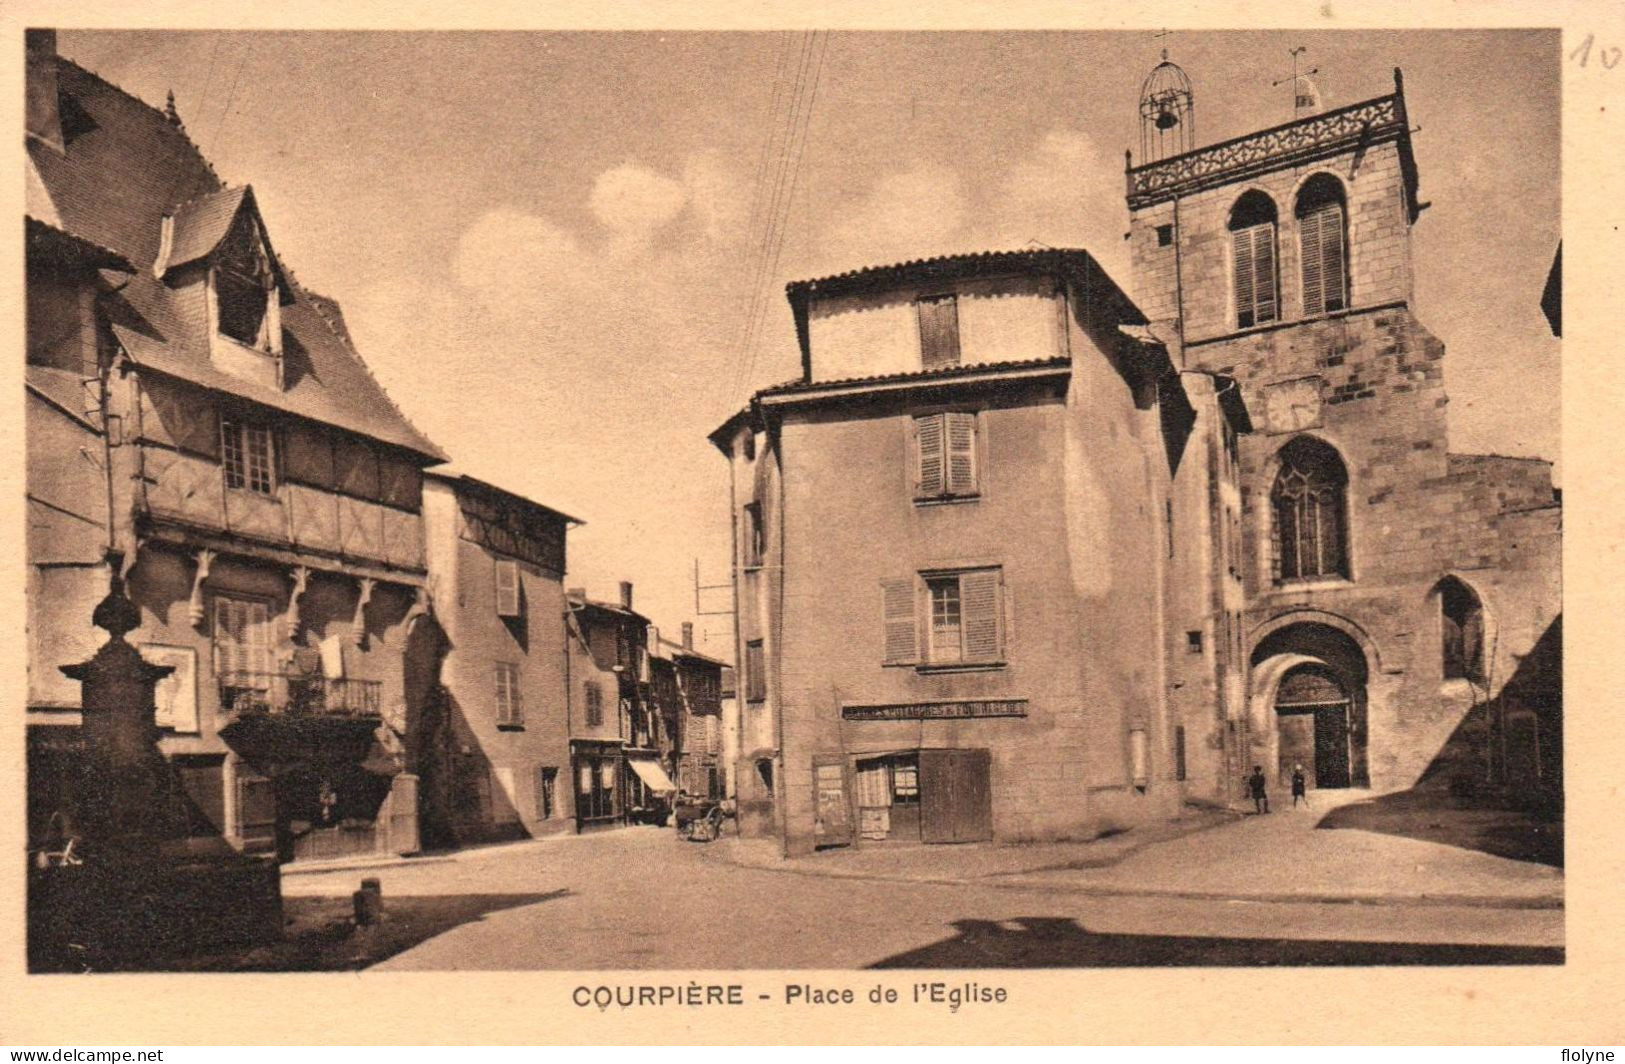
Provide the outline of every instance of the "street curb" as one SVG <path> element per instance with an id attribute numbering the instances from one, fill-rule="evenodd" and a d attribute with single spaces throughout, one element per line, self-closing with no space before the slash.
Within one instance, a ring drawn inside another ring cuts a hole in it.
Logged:
<path id="1" fill-rule="evenodd" d="M 362 860 L 338 860 L 330 862 L 306 862 L 281 865 L 281 875 L 285 878 L 291 876 L 328 874 L 339 872 L 395 867 L 412 867 L 453 863 L 459 859 L 452 855 L 434 855 L 436 856 L 382 858 Z"/>

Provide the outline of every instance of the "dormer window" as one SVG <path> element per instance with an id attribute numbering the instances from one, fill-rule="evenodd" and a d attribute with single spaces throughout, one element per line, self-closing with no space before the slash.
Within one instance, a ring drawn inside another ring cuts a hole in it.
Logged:
<path id="1" fill-rule="evenodd" d="M 233 234 L 221 248 L 212 270 L 218 333 L 239 343 L 267 353 L 277 353 L 280 347 L 279 294 L 271 267 L 252 219 L 245 214 L 241 216 Z"/>

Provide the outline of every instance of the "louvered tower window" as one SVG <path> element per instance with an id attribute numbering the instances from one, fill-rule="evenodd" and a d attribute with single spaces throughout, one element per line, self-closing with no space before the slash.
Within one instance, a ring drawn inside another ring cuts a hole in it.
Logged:
<path id="1" fill-rule="evenodd" d="M 1297 198 L 1295 211 L 1299 232 L 1303 310 L 1306 316 L 1342 310 L 1348 306 L 1348 287 L 1346 241 L 1346 211 L 1343 187 L 1337 179 L 1327 174 L 1317 174 L 1304 184 Z"/>
<path id="2" fill-rule="evenodd" d="M 1350 575 L 1347 535 L 1347 471 L 1336 451 L 1325 443 L 1303 436 L 1288 443 L 1281 453 L 1282 464 L 1274 486 L 1273 499 L 1279 556 L 1279 579 L 1284 580 Z"/>
<path id="3" fill-rule="evenodd" d="M 1255 189 L 1244 194 L 1232 209 L 1229 222 L 1233 251 L 1233 291 L 1237 328 L 1245 328 L 1277 320 L 1279 316 L 1276 252 L 1277 211 L 1272 199 Z"/>

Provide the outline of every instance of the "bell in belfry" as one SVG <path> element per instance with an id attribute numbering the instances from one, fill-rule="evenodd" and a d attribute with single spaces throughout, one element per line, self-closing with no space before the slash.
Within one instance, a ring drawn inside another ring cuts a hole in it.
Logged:
<path id="1" fill-rule="evenodd" d="M 1162 60 L 1145 79 L 1142 85 L 1140 102 L 1141 128 L 1141 162 L 1149 163 L 1193 150 L 1195 146 L 1194 105 L 1191 82 L 1183 70 L 1168 59 L 1168 53 L 1163 51 Z"/>

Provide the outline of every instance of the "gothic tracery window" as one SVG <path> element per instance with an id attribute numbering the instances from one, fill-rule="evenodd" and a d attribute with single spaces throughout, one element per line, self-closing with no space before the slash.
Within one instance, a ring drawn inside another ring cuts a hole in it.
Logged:
<path id="1" fill-rule="evenodd" d="M 1281 467 L 1272 492 L 1279 560 L 1278 575 L 1282 581 L 1318 577 L 1349 576 L 1346 497 L 1347 472 L 1335 449 L 1314 439 L 1302 437 L 1289 442 L 1281 452 Z"/>

